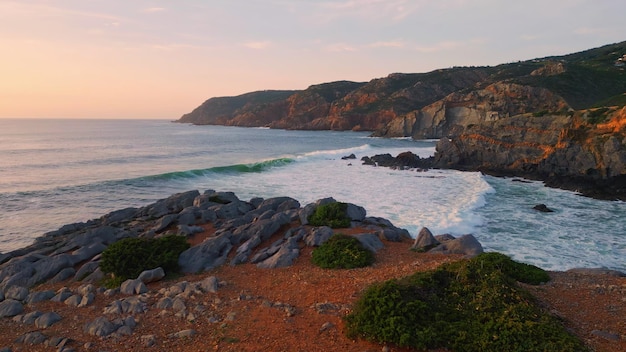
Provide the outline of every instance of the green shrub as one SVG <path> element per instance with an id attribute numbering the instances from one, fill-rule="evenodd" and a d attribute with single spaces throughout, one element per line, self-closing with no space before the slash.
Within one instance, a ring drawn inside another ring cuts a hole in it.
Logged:
<path id="1" fill-rule="evenodd" d="M 529 293 L 517 285 L 516 281 L 507 272 L 516 268 L 518 263 L 511 264 L 506 256 L 490 253 L 472 259 L 444 265 L 435 270 L 415 274 L 411 276 L 374 285 L 367 289 L 356 303 L 352 313 L 346 317 L 347 334 L 353 338 L 360 337 L 380 343 L 392 343 L 400 346 L 421 349 L 446 348 L 455 351 L 586 351 L 584 345 L 574 336 L 568 333 L 558 320 L 541 309 Z M 521 274 L 522 279 L 527 279 L 527 274 Z M 535 274 L 530 274 L 531 280 L 535 280 Z"/>
<path id="2" fill-rule="evenodd" d="M 363 267 L 371 265 L 375 259 L 373 253 L 364 247 L 356 238 L 341 234 L 335 234 L 327 241 L 317 248 L 312 253 L 312 260 L 314 264 L 322 268 L 329 269 L 347 269 Z"/>
<path id="3" fill-rule="evenodd" d="M 125 238 L 110 245 L 103 251 L 100 266 L 101 270 L 106 273 L 112 273 L 117 280 L 133 279 L 137 277 L 142 271 L 162 267 L 165 272 L 175 272 L 179 269 L 178 264 L 178 258 L 183 251 L 190 247 L 184 236 L 168 235 L 155 239 L 133 238 Z"/>
<path id="4" fill-rule="evenodd" d="M 350 227 L 351 220 L 347 215 L 347 203 L 337 202 L 333 202 L 327 204 L 321 205 L 317 207 L 312 215 L 308 219 L 309 224 L 316 226 L 328 226 L 332 228 L 345 228 Z"/>

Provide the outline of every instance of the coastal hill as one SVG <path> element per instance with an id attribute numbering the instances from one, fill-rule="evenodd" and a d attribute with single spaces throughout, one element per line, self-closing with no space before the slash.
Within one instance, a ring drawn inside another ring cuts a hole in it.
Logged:
<path id="1" fill-rule="evenodd" d="M 440 139 L 433 167 L 480 171 L 496 175 L 518 176 L 546 181 L 547 185 L 578 191 L 589 196 L 605 199 L 626 199 L 626 114 L 623 108 L 626 104 L 626 41 L 577 53 L 505 64 L 492 67 L 458 67 L 423 73 L 396 73 L 364 83 L 342 81 L 316 85 L 302 91 L 269 91 L 249 93 L 238 97 L 211 98 L 177 122 L 291 129 L 338 130 L 366 130 L 378 137 L 410 137 L 414 139 Z"/>
<path id="2" fill-rule="evenodd" d="M 577 110 L 606 105 L 625 105 L 626 75 L 623 58 L 626 53 L 626 41 L 577 53 L 505 64 L 489 67 L 457 67 L 437 70 L 426 73 L 395 73 L 366 82 L 339 81 L 314 85 L 302 91 L 262 91 L 249 93 L 234 97 L 217 97 L 209 99 L 191 112 L 182 116 L 177 122 L 202 124 L 293 129 L 331 130 L 355 130 L 374 131 L 374 135 L 388 137 L 439 138 L 448 135 L 457 125 L 464 126 L 486 120 L 498 119 L 518 114 L 572 109 Z"/>

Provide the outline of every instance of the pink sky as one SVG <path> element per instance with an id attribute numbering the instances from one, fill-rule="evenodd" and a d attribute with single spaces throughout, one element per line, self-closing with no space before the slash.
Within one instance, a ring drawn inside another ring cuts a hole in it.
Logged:
<path id="1" fill-rule="evenodd" d="M 265 89 L 303 89 L 312 84 L 341 80 L 366 81 L 395 72 L 422 72 L 454 66 L 489 65 L 573 52 L 626 40 L 626 2 L 619 0 L 532 0 L 515 2 L 491 0 L 352 0 L 338 1 L 238 0 L 226 1 L 208 0 L 168 1 L 0 0 L 0 118 L 42 117 L 61 118 L 144 118 L 177 119 L 210 97 L 234 95 Z"/>

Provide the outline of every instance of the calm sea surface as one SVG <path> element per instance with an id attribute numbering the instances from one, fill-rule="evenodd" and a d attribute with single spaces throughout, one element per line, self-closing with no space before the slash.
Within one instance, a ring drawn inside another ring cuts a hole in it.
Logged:
<path id="1" fill-rule="evenodd" d="M 388 218 L 397 226 L 406 228 L 415 236 L 421 227 L 426 226 L 435 234 L 448 233 L 455 235 L 473 233 L 487 250 L 500 251 L 518 260 L 552 270 L 563 270 L 575 267 L 603 267 L 626 271 L 626 203 L 592 200 L 571 192 L 547 188 L 538 182 L 524 183 L 472 173 L 433 169 L 427 172 L 400 171 L 361 165 L 360 158 L 377 154 L 410 151 L 424 157 L 434 154 L 434 141 L 369 138 L 367 133 L 295 131 L 178 124 L 160 120 L 34 120 L 0 119 L 0 253 L 30 244 L 33 239 L 67 224 L 97 218 L 111 211 L 132 206 L 139 207 L 175 193 L 194 189 L 232 191 L 244 200 L 254 197 L 290 196 L 305 204 L 327 196 L 364 206 L 370 215 Z M 538 203 L 546 203 L 555 213 L 541 213 L 531 209 Z M 340 158 L 353 152 L 358 160 L 347 161 Z"/>

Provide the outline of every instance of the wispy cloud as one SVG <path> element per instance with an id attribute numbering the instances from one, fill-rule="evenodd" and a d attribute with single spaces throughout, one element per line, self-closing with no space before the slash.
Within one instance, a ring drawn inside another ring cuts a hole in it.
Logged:
<path id="1" fill-rule="evenodd" d="M 166 10 L 165 8 L 161 7 L 151 7 L 143 10 L 143 12 L 150 13 L 162 12 Z"/>
<path id="2" fill-rule="evenodd" d="M 581 35 L 592 35 L 599 34 L 607 31 L 605 30 L 607 29 L 601 28 L 581 27 L 574 30 L 574 34 Z"/>
<path id="3" fill-rule="evenodd" d="M 326 22 L 336 20 L 347 17 L 354 17 L 364 20 L 374 20 L 387 19 L 393 21 L 399 21 L 405 18 L 421 7 L 422 1 L 398 0 L 346 0 L 344 1 L 332 1 L 322 2 L 317 6 L 316 17 L 321 20 Z"/>
<path id="4" fill-rule="evenodd" d="M 269 41 L 254 41 L 250 42 L 247 42 L 243 44 L 246 47 L 252 49 L 260 50 L 265 49 L 271 46 L 272 43 Z"/>
<path id="5" fill-rule="evenodd" d="M 372 48 L 402 48 L 406 46 L 405 42 L 400 40 L 396 40 L 394 41 L 381 41 L 368 44 L 367 47 Z"/>
<path id="6" fill-rule="evenodd" d="M 416 51 L 424 53 L 434 53 L 443 51 L 447 51 L 456 49 L 464 45 L 462 42 L 454 41 L 443 41 L 433 45 L 427 46 L 416 46 L 415 49 Z"/>
<path id="7" fill-rule="evenodd" d="M 343 43 L 336 43 L 326 46 L 325 49 L 326 51 L 335 52 L 354 52 L 358 50 L 359 49 L 355 46 L 349 44 Z"/>

